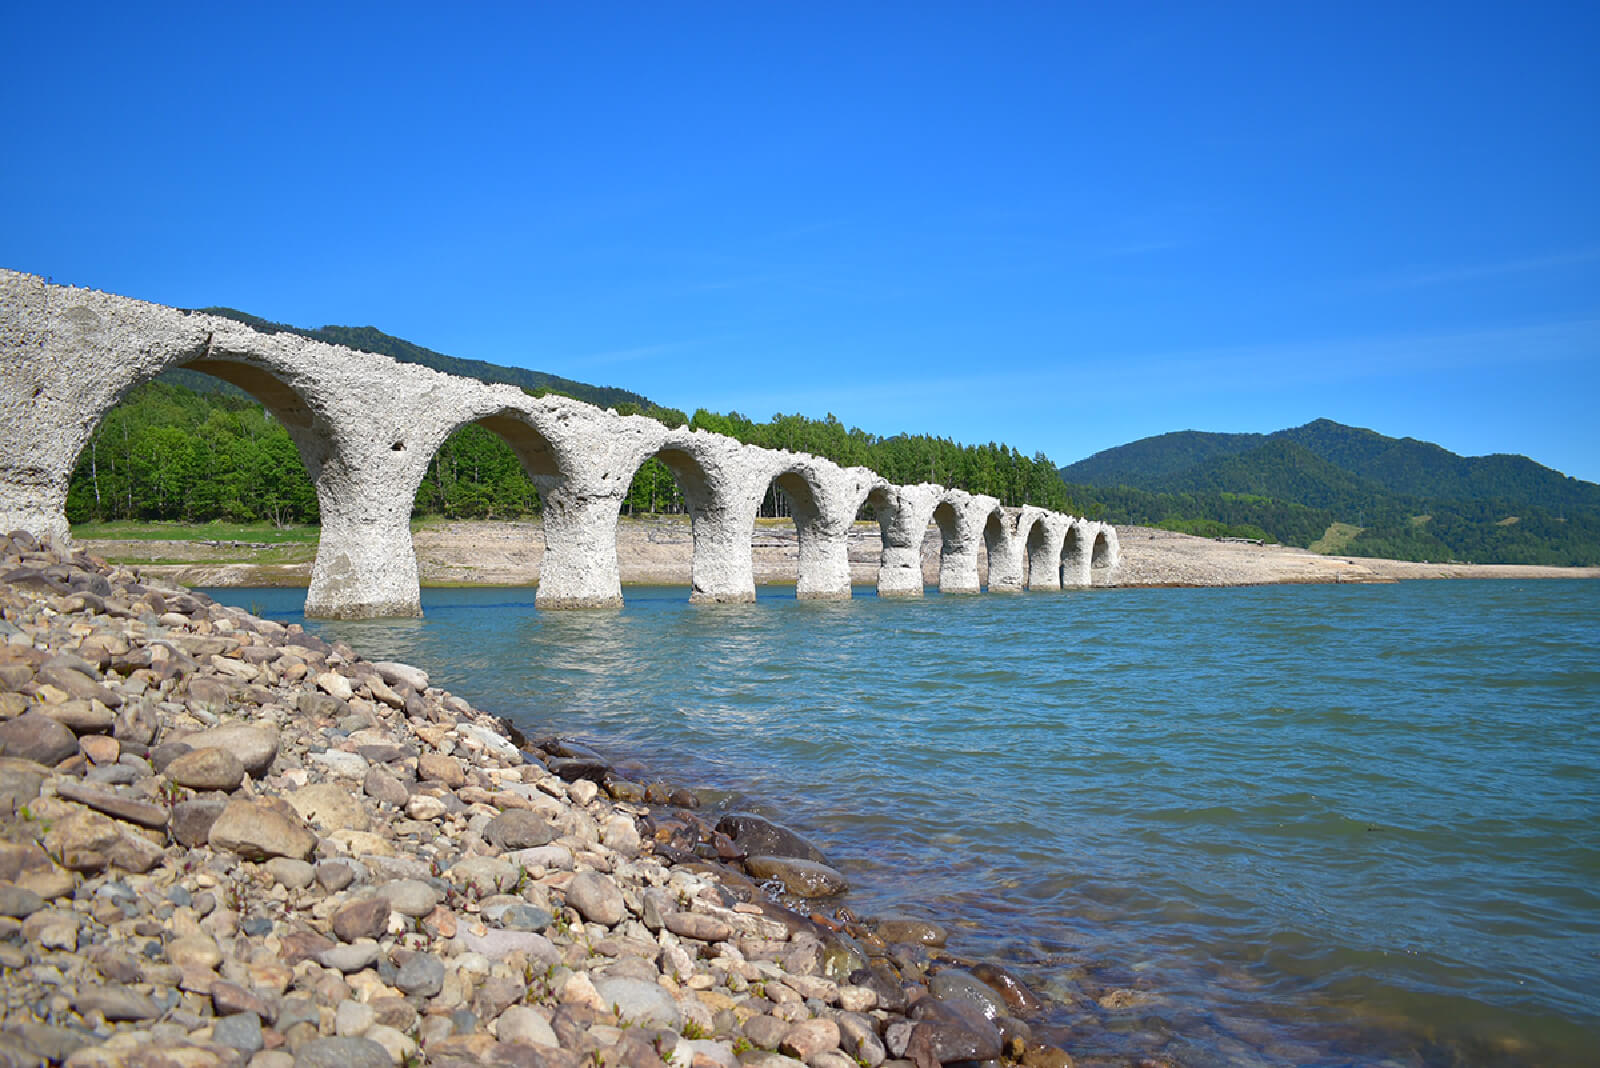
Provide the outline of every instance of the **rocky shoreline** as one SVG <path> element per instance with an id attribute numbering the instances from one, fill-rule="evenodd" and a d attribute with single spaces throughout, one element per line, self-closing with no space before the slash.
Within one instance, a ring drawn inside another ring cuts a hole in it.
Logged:
<path id="1" fill-rule="evenodd" d="M 405 664 L 366 662 L 353 650 L 100 561 L 13 533 L 0 542 L 0 1067 L 65 1063 L 73 1068 L 380 1068 L 427 1064 L 594 1068 L 928 1068 L 951 1062 L 1015 1062 L 1038 1068 L 1071 1065 L 1067 1051 L 1036 1041 L 1026 1020 L 1044 1009 L 1038 998 L 1005 970 L 952 958 L 939 925 L 904 916 L 864 922 L 830 903 L 845 881 L 805 839 L 754 815 L 702 816 L 690 791 L 624 778 L 590 750 L 554 738 L 531 743 Z"/>

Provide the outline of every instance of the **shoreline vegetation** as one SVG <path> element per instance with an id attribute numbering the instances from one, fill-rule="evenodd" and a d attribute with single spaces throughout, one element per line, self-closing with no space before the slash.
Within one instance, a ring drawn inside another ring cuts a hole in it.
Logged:
<path id="1" fill-rule="evenodd" d="M 1157 528 L 1118 526 L 1123 562 L 1112 584 L 1127 587 L 1202 587 L 1302 583 L 1368 583 L 1441 578 L 1492 579 L 1600 578 L 1600 568 L 1504 564 L 1432 563 L 1323 554 L 1299 548 L 1202 537 Z M 189 586 L 305 587 L 316 550 L 317 528 L 230 524 L 107 523 L 75 527 L 75 543 L 115 563 L 140 567 L 145 574 Z M 425 520 L 412 524 L 423 587 L 536 585 L 543 548 L 542 525 L 536 520 Z M 619 564 L 624 585 L 681 585 L 689 583 L 693 543 L 687 516 L 623 517 L 618 526 Z M 798 545 L 792 520 L 764 519 L 758 521 L 751 546 L 756 582 L 765 585 L 793 585 L 796 579 Z M 849 540 L 852 581 L 859 591 L 875 586 L 880 542 L 876 523 L 858 522 Z M 937 587 L 939 540 L 931 526 L 923 548 L 924 580 L 930 590 Z M 987 573 L 980 553 L 980 576 Z"/>
<path id="2" fill-rule="evenodd" d="M 837 903 L 846 881 L 807 840 L 753 814 L 702 814 L 694 792 L 611 765 L 592 749 L 553 737 L 531 742 L 405 664 L 368 662 L 348 646 L 232 608 L 81 551 L 59 552 L 20 532 L 0 539 L 0 1063 L 98 1068 L 333 1068 L 487 1064 L 525 1068 L 936 1068 L 941 1062 L 999 1060 L 1035 1068 L 1066 1068 L 1073 1060 L 1039 1021 L 1047 1006 L 1014 974 L 949 952 L 945 927 L 908 914 L 861 920 Z"/>

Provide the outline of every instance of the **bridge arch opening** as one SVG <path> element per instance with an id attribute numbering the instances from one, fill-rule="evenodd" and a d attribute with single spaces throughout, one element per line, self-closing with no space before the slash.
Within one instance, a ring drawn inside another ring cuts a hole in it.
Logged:
<path id="1" fill-rule="evenodd" d="M 333 426 L 278 374 L 254 363 L 208 353 L 200 358 L 174 361 L 165 373 L 145 376 L 119 390 L 110 403 L 86 420 L 84 441 L 67 480 L 64 511 L 70 524 L 132 520 L 189 522 L 267 523 L 278 529 L 317 524 L 322 513 L 317 482 L 338 444 Z"/>
<path id="2" fill-rule="evenodd" d="M 540 516 L 544 507 L 543 495 L 560 482 L 564 474 L 552 443 L 519 410 L 507 409 L 464 420 L 448 429 L 436 445 L 432 445 L 412 502 L 412 517 L 439 516 L 448 519 L 514 520 Z M 397 441 L 390 448 L 396 452 L 429 447 L 429 443 Z"/>
<path id="3" fill-rule="evenodd" d="M 1074 521 L 1068 529 L 1065 536 L 1060 557 L 1060 583 L 1063 588 L 1087 585 L 1087 556 L 1088 546 L 1085 541 L 1082 525 Z"/>
<path id="4" fill-rule="evenodd" d="M 1109 582 L 1117 563 L 1117 549 L 1114 532 L 1102 526 L 1094 532 L 1090 553 L 1090 563 L 1091 581 Z"/>

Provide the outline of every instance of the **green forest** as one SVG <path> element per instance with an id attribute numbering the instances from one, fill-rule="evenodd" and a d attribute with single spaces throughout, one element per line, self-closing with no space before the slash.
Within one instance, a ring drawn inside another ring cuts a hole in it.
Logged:
<path id="1" fill-rule="evenodd" d="M 73 523 L 134 519 L 200 523 L 212 521 L 306 524 L 318 522 L 317 496 L 285 429 L 253 399 L 204 376 L 185 371 L 138 387 L 102 421 L 80 457 L 70 485 L 66 512 Z M 1007 505 L 1033 504 L 1067 512 L 1074 506 L 1054 464 L 1040 452 L 1030 457 L 1002 444 L 971 446 L 919 434 L 882 438 L 845 426 L 831 416 L 823 420 L 780 414 L 761 424 L 734 412 L 725 415 L 699 410 L 690 418 L 677 411 L 629 401 L 615 405 L 622 414 L 645 414 L 668 424 L 717 432 L 751 444 L 811 453 L 848 466 L 865 466 L 898 483 L 933 481 L 1000 498 Z M 457 519 L 509 519 L 539 515 L 540 497 L 509 446 L 493 433 L 473 423 L 454 433 L 433 457 L 413 504 L 414 515 Z M 623 506 L 624 515 L 683 513 L 684 499 L 668 466 L 652 457 L 637 471 Z M 791 506 L 775 487 L 761 508 L 764 516 L 788 515 Z"/>

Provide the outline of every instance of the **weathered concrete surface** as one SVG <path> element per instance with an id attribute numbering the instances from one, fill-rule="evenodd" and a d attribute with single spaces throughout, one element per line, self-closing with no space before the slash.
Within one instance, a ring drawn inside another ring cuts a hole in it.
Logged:
<path id="1" fill-rule="evenodd" d="M 1064 541 L 1073 522 L 1072 517 L 1052 512 L 1046 512 L 1036 518 L 1026 535 L 1025 544 L 1028 561 L 1028 590 L 1033 591 L 1056 591 L 1062 589 L 1062 558 Z"/>
<path id="2" fill-rule="evenodd" d="M 307 615 L 344 618 L 420 614 L 418 568 L 408 521 L 415 494 L 433 455 L 453 431 L 476 421 L 509 442 L 543 497 L 545 542 L 537 600 L 542 607 L 606 607 L 622 603 L 615 534 L 621 503 L 639 466 L 654 455 L 671 467 L 688 503 L 693 529 L 693 601 L 741 602 L 755 599 L 750 540 L 760 502 L 775 482 L 793 502 L 799 547 L 797 597 L 835 599 L 851 596 L 848 532 L 863 503 L 871 500 L 882 530 L 881 595 L 921 595 L 921 546 L 930 518 L 938 521 L 943 541 L 939 588 L 945 592 L 979 592 L 979 548 L 988 547 L 992 589 L 1051 588 L 1043 567 L 1075 585 L 1114 580 L 1118 550 L 1114 531 L 1036 509 L 1004 510 L 997 500 L 929 484 L 893 486 L 866 468 L 844 468 L 816 456 L 756 448 L 710 432 L 677 429 L 559 397 L 534 398 L 510 386 L 487 384 L 286 333 L 265 334 L 231 320 L 82 289 L 50 285 L 35 276 L 0 270 L 0 530 L 24 529 L 64 543 L 69 537 L 64 508 L 71 471 L 97 423 L 131 388 L 172 367 L 187 367 L 232 382 L 262 402 L 290 433 L 318 493 L 323 526 L 306 601 Z M 1058 530 L 1079 531 L 1080 540 L 1058 550 L 1059 567 L 1046 561 Z"/>
<path id="3" fill-rule="evenodd" d="M 983 542 L 985 529 L 993 515 L 999 515 L 1001 524 L 1005 518 L 997 499 L 984 495 L 974 495 L 958 490 L 946 490 L 943 499 L 933 511 L 933 519 L 939 526 L 943 542 L 939 589 L 944 594 L 981 592 L 978 564 L 978 551 Z"/>

